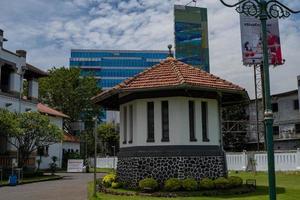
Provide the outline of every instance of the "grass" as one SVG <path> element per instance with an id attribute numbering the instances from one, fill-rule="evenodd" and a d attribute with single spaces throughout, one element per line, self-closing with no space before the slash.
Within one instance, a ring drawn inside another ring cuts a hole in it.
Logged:
<path id="1" fill-rule="evenodd" d="M 115 172 L 115 170 L 110 168 L 96 168 L 96 172 L 99 173 L 110 173 Z M 89 171 L 91 173 L 95 172 L 94 171 L 94 168 L 90 168 Z"/>
<path id="2" fill-rule="evenodd" d="M 231 172 L 230 175 L 239 176 L 244 180 L 249 179 L 256 179 L 257 184 L 257 188 L 256 192 L 250 194 L 236 195 L 235 196 L 229 195 L 220 196 L 212 197 L 188 197 L 166 198 L 151 197 L 139 196 L 118 196 L 100 193 L 97 193 L 97 197 L 92 197 L 93 185 L 91 182 L 88 186 L 89 196 L 89 200 L 268 200 L 268 186 L 267 188 L 268 183 L 267 174 L 262 172 L 255 175 L 252 173 L 244 172 L 240 172 L 236 174 L 233 172 Z M 300 172 L 291 172 L 289 173 L 279 172 L 276 174 L 277 190 L 277 200 L 300 200 Z"/>
<path id="3" fill-rule="evenodd" d="M 21 184 L 25 184 L 37 182 L 48 181 L 61 179 L 62 177 L 58 175 L 46 175 L 42 176 L 38 176 L 29 178 L 24 178 L 21 183 Z M 5 180 L 4 182 L 3 180 L 1 186 L 7 186 L 8 184 L 8 180 Z"/>

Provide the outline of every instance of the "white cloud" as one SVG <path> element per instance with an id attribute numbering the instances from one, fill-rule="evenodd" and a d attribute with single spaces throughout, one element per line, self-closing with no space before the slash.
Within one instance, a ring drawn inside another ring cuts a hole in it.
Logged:
<path id="1" fill-rule="evenodd" d="M 112 0 L 55 0 L 51 1 L 31 0 L 26 1 L 18 0 L 1 0 L 0 8 L 7 7 L 12 8 L 1 10 L 0 28 L 4 29 L 6 37 L 10 40 L 4 45 L 11 50 L 22 48 L 28 50 L 29 62 L 44 69 L 54 66 L 67 66 L 71 48 L 108 49 L 167 49 L 167 45 L 174 42 L 173 29 L 173 3 L 187 4 L 191 0 L 130 0 L 126 1 Z M 252 94 L 253 90 L 253 70 L 242 66 L 240 40 L 239 17 L 234 9 L 226 8 L 217 0 L 198 0 L 197 6 L 208 7 L 210 60 L 211 72 L 244 87 Z M 285 65 L 271 70 L 272 92 L 277 93 L 296 88 L 296 75 L 300 74 L 300 69 L 298 60 L 300 49 L 300 35 L 299 19 L 291 18 L 280 22 L 282 48 L 286 61 Z M 300 8 L 300 3 L 295 1 L 291 2 L 286 1 L 291 6 Z M 235 0 L 228 0 L 229 3 Z"/>

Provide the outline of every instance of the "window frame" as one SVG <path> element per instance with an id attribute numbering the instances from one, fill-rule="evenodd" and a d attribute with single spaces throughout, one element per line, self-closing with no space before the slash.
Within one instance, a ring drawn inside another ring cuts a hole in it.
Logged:
<path id="1" fill-rule="evenodd" d="M 131 105 L 133 104 L 129 105 L 129 139 L 128 143 L 130 143 L 130 145 L 133 141 L 133 105 Z"/>
<path id="2" fill-rule="evenodd" d="M 161 142 L 169 142 L 169 102 L 167 101 L 161 101 L 161 115 L 162 131 L 162 137 Z"/>
<path id="3" fill-rule="evenodd" d="M 124 106 L 123 109 L 123 144 L 126 144 L 127 142 L 127 106 Z"/>
<path id="4" fill-rule="evenodd" d="M 209 139 L 208 120 L 208 103 L 204 101 L 202 101 L 201 104 L 201 120 L 202 124 L 201 122 L 202 130 L 202 140 L 203 142 L 207 142 L 211 141 Z"/>
<path id="5" fill-rule="evenodd" d="M 189 117 L 189 134 L 190 142 L 195 142 L 197 141 L 196 137 L 196 133 L 195 129 L 196 131 L 195 122 L 195 101 L 191 100 L 188 101 Z"/>
<path id="6" fill-rule="evenodd" d="M 146 140 L 148 143 L 153 142 L 155 142 L 155 132 L 154 127 L 155 123 L 154 118 L 154 103 L 152 100 L 151 102 L 147 102 L 147 140 Z"/>

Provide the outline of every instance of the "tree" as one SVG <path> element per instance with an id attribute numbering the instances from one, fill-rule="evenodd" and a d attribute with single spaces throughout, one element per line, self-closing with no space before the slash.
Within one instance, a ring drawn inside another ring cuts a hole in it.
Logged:
<path id="1" fill-rule="evenodd" d="M 223 108 L 222 116 L 223 126 L 228 126 L 230 131 L 223 132 L 223 137 L 224 149 L 227 151 L 241 151 L 246 149 L 246 145 L 247 143 L 246 138 L 247 130 L 247 126 L 246 122 L 248 121 L 248 118 L 245 105 L 241 104 L 238 104 L 234 105 Z"/>
<path id="2" fill-rule="evenodd" d="M 105 150 L 105 152 L 110 154 L 111 156 L 113 153 L 113 145 L 116 149 L 118 147 L 119 141 L 119 133 L 118 128 L 115 124 L 111 123 L 102 123 L 102 124 L 98 126 L 97 131 L 98 136 L 103 144 L 105 144 L 104 152 Z"/>
<path id="3" fill-rule="evenodd" d="M 17 119 L 18 117 L 16 113 L 9 112 L 8 110 L 4 109 L 0 109 L 0 135 L 4 135 L 5 136 L 9 134 L 16 133 L 20 131 L 19 126 L 19 122 Z"/>
<path id="4" fill-rule="evenodd" d="M 23 167 L 25 163 L 28 159 L 30 155 L 40 147 L 44 147 L 58 142 L 63 139 L 63 134 L 61 130 L 55 125 L 51 123 L 48 117 L 41 114 L 37 112 L 25 112 L 27 113 L 13 114 L 18 116 L 14 119 L 18 122 L 12 122 L 17 123 L 19 127 L 17 132 L 8 132 L 8 138 L 9 136 L 8 142 L 15 146 L 18 151 L 19 159 L 18 161 L 19 167 Z"/>
<path id="5" fill-rule="evenodd" d="M 74 122 L 80 119 L 84 119 L 86 121 L 92 121 L 92 118 L 100 113 L 100 108 L 92 103 L 91 98 L 96 95 L 101 91 L 97 86 L 97 82 L 95 78 L 91 76 L 81 77 L 79 68 L 64 68 L 66 67 L 56 68 L 55 67 L 49 70 L 49 76 L 44 78 L 39 79 L 39 89 L 40 93 L 39 97 L 40 101 L 56 109 L 57 109 L 70 116 L 70 120 Z"/>

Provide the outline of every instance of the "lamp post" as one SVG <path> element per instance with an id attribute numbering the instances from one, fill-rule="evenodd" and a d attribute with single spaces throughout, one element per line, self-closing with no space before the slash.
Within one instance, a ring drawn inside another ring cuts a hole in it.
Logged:
<path id="1" fill-rule="evenodd" d="M 252 16 L 258 18 L 261 22 L 261 26 L 263 49 L 263 62 L 264 94 L 263 94 L 265 101 L 264 121 L 265 123 L 267 138 L 268 169 L 269 193 L 269 200 L 276 200 L 276 192 L 275 173 L 274 162 L 273 139 L 273 132 L 272 128 L 273 122 L 273 114 L 271 106 L 270 88 L 269 69 L 268 51 L 267 36 L 267 27 L 266 22 L 268 18 L 285 18 L 289 17 L 293 13 L 300 13 L 300 11 L 295 11 L 287 7 L 287 6 L 276 0 L 241 0 L 234 4 L 229 4 L 224 2 L 224 0 L 220 0 L 222 4 L 228 7 L 236 7 L 236 11 L 241 14 L 248 16 Z"/>
<path id="2" fill-rule="evenodd" d="M 97 179 L 96 175 L 97 165 L 96 167 L 97 161 L 97 117 L 95 117 L 93 118 L 94 122 L 94 187 L 93 196 L 96 197 L 97 188 L 96 183 L 96 177 Z"/>

